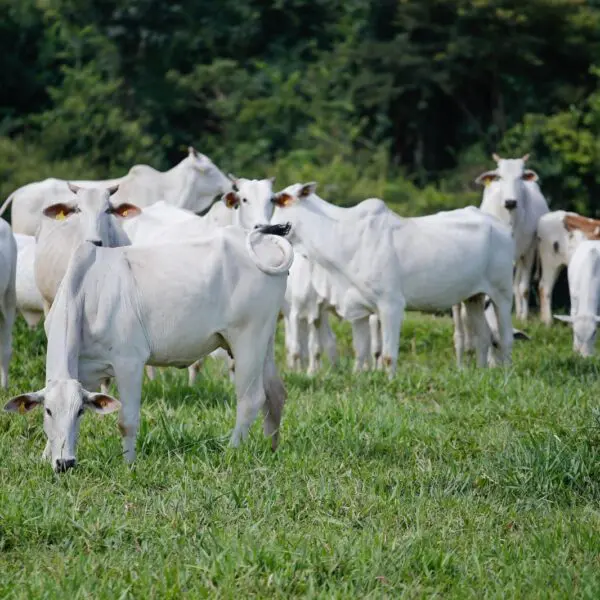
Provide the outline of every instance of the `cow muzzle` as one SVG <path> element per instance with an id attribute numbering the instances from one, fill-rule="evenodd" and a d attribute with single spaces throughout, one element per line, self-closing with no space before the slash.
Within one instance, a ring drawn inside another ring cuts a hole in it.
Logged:
<path id="1" fill-rule="evenodd" d="M 516 208 L 517 204 L 517 200 L 511 199 L 509 200 L 505 200 L 504 205 L 507 210 L 513 210 Z"/>
<path id="2" fill-rule="evenodd" d="M 76 459 L 72 458 L 68 459 L 57 459 L 55 465 L 55 472 L 59 473 L 63 473 L 75 467 Z"/>

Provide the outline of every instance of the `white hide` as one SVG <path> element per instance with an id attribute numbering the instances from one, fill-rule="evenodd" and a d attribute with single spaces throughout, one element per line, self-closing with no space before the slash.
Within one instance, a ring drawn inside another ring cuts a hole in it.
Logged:
<path id="1" fill-rule="evenodd" d="M 0 384 L 5 390 L 8 386 L 9 366 L 12 353 L 12 331 L 16 315 L 16 281 L 17 247 L 15 239 L 7 222 L 0 219 Z"/>
<path id="2" fill-rule="evenodd" d="M 571 323 L 573 328 L 573 350 L 585 357 L 594 355 L 597 324 L 600 320 L 598 315 L 600 307 L 600 241 L 583 240 L 577 247 L 568 265 L 568 276 L 571 306 L 570 316 L 561 316 L 555 315 L 557 319 Z"/>
<path id="3" fill-rule="evenodd" d="M 481 206 L 481 210 L 496 217 L 511 227 L 515 241 L 514 248 L 515 273 L 513 287 L 516 315 L 518 319 L 527 320 L 529 310 L 528 301 L 537 243 L 537 228 L 540 217 L 549 211 L 547 203 L 537 183 L 538 175 L 533 171 L 525 168 L 526 156 L 520 159 L 502 159 L 494 154 L 497 165 L 497 169 L 481 174 L 475 181 L 485 185 Z"/>
<path id="4" fill-rule="evenodd" d="M 17 260 L 16 283 L 16 297 L 17 307 L 23 316 L 30 328 L 34 328 L 42 318 L 44 313 L 43 300 L 35 281 L 35 264 L 36 242 L 34 237 L 21 234 L 14 234 L 18 251 Z"/>
<path id="5" fill-rule="evenodd" d="M 44 406 L 44 426 L 48 439 L 45 456 L 50 457 L 55 470 L 62 471 L 73 466 L 80 418 L 86 408 L 108 412 L 120 408 L 119 423 L 123 438 L 125 460 L 131 462 L 135 457 L 135 443 L 140 417 L 141 385 L 145 363 L 160 366 L 185 366 L 220 347 L 230 348 L 236 360 L 235 384 L 238 401 L 236 423 L 230 445 L 236 446 L 245 438 L 260 409 L 265 411 L 265 435 L 272 437 L 272 447 L 276 447 L 285 391 L 276 371 L 273 344 L 277 316 L 284 296 L 287 274 L 293 259 L 293 252 L 287 240 L 257 230 L 247 234 L 238 228 L 229 227 L 215 231 L 210 237 L 188 242 L 141 247 L 101 248 L 85 243 L 77 248 L 46 322 L 48 341 L 45 389 L 16 397 L 5 406 L 8 411 L 29 410 L 39 404 Z M 105 377 L 115 377 L 121 402 L 105 395 L 91 393 Z"/>
<path id="6" fill-rule="evenodd" d="M 562 268 L 568 265 L 573 254 L 581 242 L 586 239 L 582 231 L 577 230 L 568 232 L 563 221 L 567 214 L 576 215 L 576 213 L 570 213 L 561 210 L 551 212 L 542 216 L 539 221 L 537 234 L 538 240 L 538 250 L 541 269 L 541 274 L 539 287 L 540 301 L 540 315 L 543 322 L 550 326 L 552 322 L 552 294 L 556 280 Z"/>
<path id="7" fill-rule="evenodd" d="M 130 242 L 121 227 L 121 222 L 139 214 L 139 208 L 129 203 L 113 203 L 110 196 L 116 189 L 84 188 L 73 187 L 73 191 L 69 191 L 69 195 L 62 203 L 45 205 L 39 230 L 36 237 L 35 260 L 35 280 L 44 302 L 44 309 L 46 313 L 53 301 L 68 265 L 73 250 L 82 242 L 88 241 L 101 246 L 110 247 L 126 245 Z"/>
<path id="8" fill-rule="evenodd" d="M 489 295 L 495 307 L 499 322 L 501 343 L 496 355 L 501 363 L 510 363 L 512 343 L 512 329 L 510 321 L 513 243 L 510 232 L 503 224 L 473 207 L 412 219 L 402 219 L 390 211 L 383 211 L 339 219 L 327 215 L 321 208 L 322 201 L 315 200 L 313 195 L 297 196 L 290 187 L 276 195 L 278 206 L 273 216 L 272 223 L 292 222 L 292 230 L 289 238 L 297 251 L 323 266 L 336 281 L 336 285 L 356 288 L 362 296 L 363 306 L 355 306 L 355 319 L 378 315 L 381 327 L 383 363 L 391 376 L 396 370 L 400 330 L 406 308 L 429 311 L 444 310 L 464 300 L 481 296 L 481 315 L 483 319 L 483 294 Z"/>
<path id="9" fill-rule="evenodd" d="M 98 181 L 72 181 L 73 184 L 86 188 L 111 187 L 118 184 L 120 188 L 115 201 L 128 202 L 144 207 L 163 200 L 175 206 L 199 213 L 207 210 L 211 205 L 215 197 L 229 190 L 231 185 L 228 179 L 209 158 L 190 148 L 187 157 L 171 169 L 164 173 L 146 165 L 134 165 L 126 175 L 117 179 Z M 52 204 L 69 201 L 68 181 L 52 178 L 28 184 L 14 191 L 0 208 L 0 216 L 12 202 L 11 224 L 14 232 L 35 235 L 40 224 L 42 207 Z"/>

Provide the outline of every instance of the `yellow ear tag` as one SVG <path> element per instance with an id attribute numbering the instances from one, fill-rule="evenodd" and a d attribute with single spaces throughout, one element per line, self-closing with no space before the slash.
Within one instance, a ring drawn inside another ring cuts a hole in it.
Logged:
<path id="1" fill-rule="evenodd" d="M 127 209 L 123 211 L 122 215 L 123 217 L 127 217 L 128 213 L 128 209 Z"/>
<path id="2" fill-rule="evenodd" d="M 20 403 L 19 406 L 18 410 L 19 414 L 25 414 L 26 411 L 24 403 Z"/>
<path id="3" fill-rule="evenodd" d="M 484 182 L 485 187 L 489 187 L 489 186 L 491 183 L 491 179 L 487 178 L 489 179 L 485 179 Z"/>
<path id="4" fill-rule="evenodd" d="M 59 220 L 63 220 L 66 218 L 64 213 L 62 210 L 56 215 L 55 219 L 61 221 Z"/>

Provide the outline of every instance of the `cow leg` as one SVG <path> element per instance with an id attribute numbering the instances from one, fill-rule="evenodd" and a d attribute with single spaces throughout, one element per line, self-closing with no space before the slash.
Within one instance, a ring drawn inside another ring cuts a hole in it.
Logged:
<path id="1" fill-rule="evenodd" d="M 311 322 L 307 321 L 308 333 L 308 366 L 307 375 L 315 375 L 321 367 L 321 348 L 318 328 L 318 324 L 315 320 Z"/>
<path id="2" fill-rule="evenodd" d="M 325 350 L 328 356 L 331 366 L 336 366 L 338 357 L 337 350 L 337 339 L 330 325 L 329 318 L 329 314 L 322 303 L 319 310 L 318 330 L 321 348 Z"/>
<path id="3" fill-rule="evenodd" d="M 131 463 L 135 460 L 136 452 L 135 446 L 140 419 L 141 405 L 141 391 L 144 372 L 143 365 L 134 364 L 129 366 L 125 365 L 120 365 L 116 370 L 115 374 L 121 403 L 121 407 L 119 413 L 119 427 L 123 440 L 124 459 L 127 463 Z"/>
<path id="4" fill-rule="evenodd" d="M 369 363 L 370 343 L 370 337 L 368 317 L 352 321 L 352 327 L 353 345 L 355 356 L 354 373 L 357 373 L 370 367 Z"/>
<path id="5" fill-rule="evenodd" d="M 146 375 L 150 381 L 154 380 L 156 376 L 156 371 L 154 367 L 149 365 L 145 365 L 145 371 Z"/>
<path id="6" fill-rule="evenodd" d="M 515 278 L 517 285 L 518 302 L 520 305 L 520 313 L 517 313 L 517 318 L 524 321 L 528 320 L 529 308 L 529 295 L 532 273 L 533 266 L 535 258 L 536 247 L 533 245 L 519 261 Z"/>
<path id="7" fill-rule="evenodd" d="M 247 437 L 249 429 L 256 418 L 259 411 L 265 404 L 266 398 L 264 383 L 264 375 L 265 361 L 269 344 L 269 337 L 264 339 L 269 330 L 258 332 L 246 329 L 230 346 L 236 363 L 235 380 L 237 403 L 236 425 L 230 439 L 230 446 L 237 447 Z"/>
<path id="8" fill-rule="evenodd" d="M 491 362 L 492 366 L 499 364 L 507 366 L 511 364 L 511 360 L 513 340 L 513 330 L 511 316 L 511 309 L 512 299 L 500 295 L 491 298 L 495 313 L 498 325 L 498 348 L 493 348 L 491 354 L 492 358 Z"/>
<path id="9" fill-rule="evenodd" d="M 467 321 L 467 328 L 472 334 L 472 339 L 474 339 L 474 345 L 476 353 L 476 360 L 478 368 L 487 367 L 488 361 L 488 353 L 491 342 L 491 333 L 485 318 L 484 309 L 485 298 L 483 294 L 480 294 L 467 299 L 464 303 L 466 309 Z"/>
<path id="10" fill-rule="evenodd" d="M 14 287 L 14 279 L 3 295 L 2 302 L 0 308 L 0 347 L 1 351 L 0 380 L 0 384 L 5 390 L 8 386 L 9 376 L 9 366 L 12 354 L 12 335 L 15 319 L 16 321 L 16 291 Z"/>
<path id="11" fill-rule="evenodd" d="M 382 338 L 382 351 L 384 367 L 390 379 L 395 375 L 397 364 L 401 328 L 404 317 L 405 304 L 400 302 L 393 306 L 386 306 L 378 310 L 381 324 Z"/>
<path id="12" fill-rule="evenodd" d="M 288 358 L 287 360 L 288 368 L 296 371 L 301 369 L 302 352 L 301 327 L 299 312 L 291 309 L 287 322 L 286 335 L 289 335 L 289 342 L 286 336 L 286 343 L 288 351 Z"/>
<path id="13" fill-rule="evenodd" d="M 454 342 L 457 366 L 460 369 L 463 365 L 463 357 L 465 346 L 465 340 L 464 325 L 462 317 L 462 304 L 452 305 L 452 315 L 454 326 Z"/>
<path id="14" fill-rule="evenodd" d="M 188 384 L 191 388 L 195 383 L 196 379 L 199 373 L 202 368 L 204 363 L 203 359 L 199 359 L 192 364 L 188 368 Z"/>
<path id="15" fill-rule="evenodd" d="M 553 320 L 552 313 L 552 295 L 555 283 L 562 266 L 563 265 L 549 264 L 547 265 L 542 262 L 542 275 L 539 283 L 540 311 L 540 317 L 542 322 L 548 326 L 552 325 Z"/>
<path id="16" fill-rule="evenodd" d="M 280 427 L 283 410 L 286 399 L 286 391 L 283 382 L 279 376 L 275 362 L 274 355 L 274 336 L 272 336 L 269 341 L 264 368 L 264 380 L 265 402 L 263 406 L 264 420 L 263 428 L 265 437 L 270 437 L 272 450 L 275 451 L 279 443 L 280 433 Z"/>
<path id="17" fill-rule="evenodd" d="M 381 334 L 379 318 L 376 314 L 371 314 L 369 317 L 370 347 L 371 358 L 373 367 L 378 370 L 383 370 L 383 365 L 381 353 Z"/>

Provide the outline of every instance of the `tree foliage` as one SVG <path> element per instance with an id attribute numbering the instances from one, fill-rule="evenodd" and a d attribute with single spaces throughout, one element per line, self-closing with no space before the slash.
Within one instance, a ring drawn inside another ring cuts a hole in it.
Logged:
<path id="1" fill-rule="evenodd" d="M 508 154 L 529 151 L 554 205 L 598 215 L 598 132 L 600 117 L 597 62 L 600 55 L 600 4 L 584 0 L 269 0 L 202 2 L 189 0 L 0 0 L 0 43 L 4 80 L 0 96 L 0 160 L 5 175 L 1 192 L 7 192 L 26 177 L 23 169 L 10 158 L 16 146 L 39 158 L 39 175 L 26 171 L 35 180 L 52 165 L 72 163 L 77 178 L 85 171 L 116 175 L 142 161 L 164 169 L 181 158 L 184 147 L 193 143 L 227 170 L 249 176 L 276 174 L 282 185 L 302 179 L 317 179 L 341 203 L 379 194 L 402 204 L 412 213 L 472 202 L 476 196 L 470 184 L 475 173 L 489 166 L 491 151 L 500 150 Z"/>

